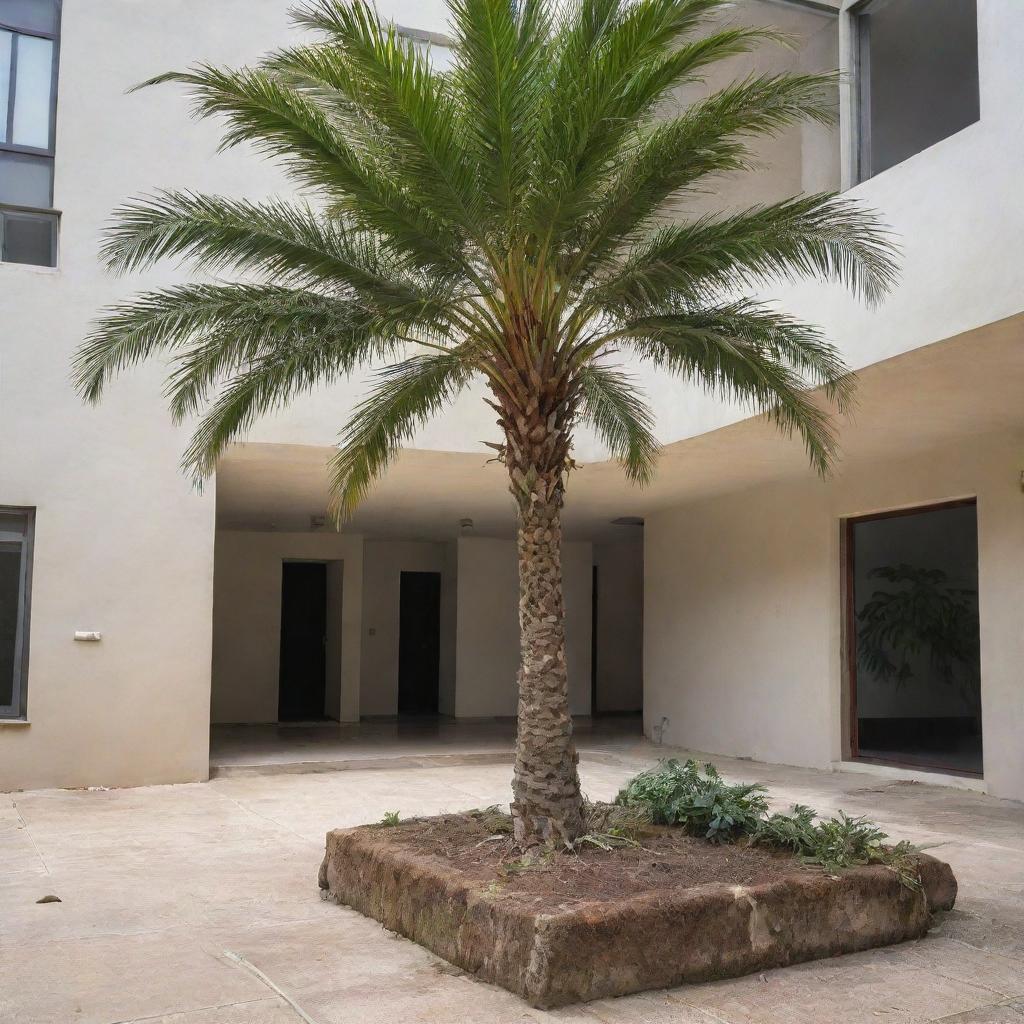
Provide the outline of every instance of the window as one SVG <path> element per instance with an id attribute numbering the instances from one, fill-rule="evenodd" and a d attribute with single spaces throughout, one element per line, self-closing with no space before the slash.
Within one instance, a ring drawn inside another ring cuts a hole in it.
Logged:
<path id="1" fill-rule="evenodd" d="M 56 93 L 60 0 L 0 0 L 0 259 L 6 262 L 51 266 L 56 264 L 57 214 L 52 211 L 53 192 Z"/>
<path id="2" fill-rule="evenodd" d="M 976 0 L 869 0 L 854 12 L 857 46 L 857 90 L 860 111 L 858 169 L 858 180 L 868 179 L 968 126 L 980 118 Z"/>
<path id="3" fill-rule="evenodd" d="M 24 718 L 26 711 L 26 675 L 27 669 L 32 550 L 34 515 L 32 510 L 0 508 L 0 718 Z"/>

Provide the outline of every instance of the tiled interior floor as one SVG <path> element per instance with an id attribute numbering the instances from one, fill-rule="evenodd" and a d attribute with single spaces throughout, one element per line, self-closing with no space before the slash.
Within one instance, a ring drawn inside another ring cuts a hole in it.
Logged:
<path id="1" fill-rule="evenodd" d="M 211 767 L 213 776 L 275 773 L 279 771 L 322 770 L 326 765 L 352 767 L 369 766 L 369 762 L 387 763 L 398 757 L 408 764 L 443 764 L 468 758 L 499 760 L 512 754 L 515 730 L 513 719 L 456 720 L 442 715 L 384 720 L 365 720 L 359 723 L 335 723 L 244 725 L 214 725 L 211 731 Z M 577 744 L 583 750 L 630 750 L 643 740 L 642 717 L 638 714 L 579 718 L 573 723 Z"/>
<path id="2" fill-rule="evenodd" d="M 389 809 L 408 815 L 506 802 L 511 769 L 505 763 L 218 778 L 209 783 L 108 791 L 43 791 L 0 796 L 0 1020 L 6 1024 L 392 1024 L 495 1024 L 560 1021 L 668 1024 L 1006 1024 L 1024 1021 L 1024 807 L 972 793 L 843 773 L 832 774 L 716 758 L 727 777 L 765 781 L 778 801 L 873 815 L 897 838 L 923 843 L 953 864 L 961 885 L 957 906 L 921 941 L 710 984 L 683 987 L 541 1013 L 504 991 L 477 981 L 353 911 L 320 900 L 315 879 L 327 829 L 378 819 Z M 629 776 L 668 751 L 633 741 L 626 748 L 585 751 L 580 764 L 585 789 L 593 798 L 610 798 Z M 38 904 L 49 893 L 63 902 Z"/>

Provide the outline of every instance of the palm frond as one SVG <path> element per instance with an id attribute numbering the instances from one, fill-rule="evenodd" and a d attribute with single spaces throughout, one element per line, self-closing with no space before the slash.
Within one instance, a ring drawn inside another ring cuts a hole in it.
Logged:
<path id="1" fill-rule="evenodd" d="M 455 65 L 451 74 L 453 91 L 458 98 L 461 129 L 490 200 L 492 219 L 497 230 L 511 233 L 522 212 L 522 205 L 535 183 L 531 178 L 537 161 L 538 123 L 543 113 L 551 79 L 549 38 L 552 19 L 543 0 L 527 0 L 517 5 L 505 0 L 451 0 L 449 8 L 459 43 L 454 55 Z"/>
<path id="2" fill-rule="evenodd" d="M 221 116 L 225 125 L 221 150 L 248 143 L 261 153 L 280 160 L 295 182 L 326 194 L 334 207 L 347 213 L 355 222 L 386 233 L 392 245 L 424 266 L 448 274 L 464 267 L 459 234 L 406 194 L 371 161 L 364 160 L 333 123 L 331 116 L 310 97 L 271 70 L 247 68 L 232 70 L 200 65 L 187 72 L 170 72 L 151 78 L 139 87 L 174 82 L 190 87 L 195 117 Z"/>
<path id="3" fill-rule="evenodd" d="M 361 346 L 350 349 L 350 361 L 339 366 L 347 373 L 359 362 L 386 354 L 396 340 L 412 332 L 436 342 L 444 338 L 444 303 L 433 309 L 426 303 L 384 312 L 360 302 L 303 289 L 238 283 L 186 285 L 143 293 L 129 301 L 107 309 L 78 351 L 73 366 L 73 385 L 87 401 L 98 401 L 107 382 L 117 373 L 162 351 L 176 353 L 190 345 L 222 353 L 235 352 L 240 363 L 285 337 L 290 342 L 299 336 L 335 336 L 340 344 L 348 337 L 363 337 Z"/>
<path id="4" fill-rule="evenodd" d="M 780 36 L 772 30 L 740 27 L 727 28 L 695 40 L 681 41 L 680 37 L 722 4 L 697 0 L 643 0 L 615 11 L 596 34 L 589 25 L 585 37 L 591 42 L 587 51 L 581 51 L 577 33 L 573 31 L 563 45 L 554 47 L 559 64 L 552 96 L 552 115 L 545 127 L 544 148 L 551 165 L 544 172 L 555 185 L 541 193 L 535 223 L 548 226 L 552 237 L 559 238 L 592 206 L 592 195 L 604 176 L 623 158 L 623 145 L 654 115 L 659 103 L 680 86 L 697 79 L 706 67 L 725 58 L 749 51 L 757 44 Z"/>
<path id="5" fill-rule="evenodd" d="M 786 128 L 807 121 L 829 125 L 835 120 L 838 79 L 835 74 L 751 75 L 689 106 L 685 112 L 639 132 L 633 148 L 604 185 L 599 201 L 581 225 L 578 253 L 569 254 L 581 274 L 589 273 L 619 251 L 623 243 L 636 241 L 653 218 L 671 213 L 670 203 L 711 176 L 752 169 L 748 140 L 775 136 Z"/>
<path id="6" fill-rule="evenodd" d="M 624 334 L 657 337 L 663 328 L 670 332 L 688 329 L 699 332 L 709 332 L 730 339 L 774 362 L 778 362 L 799 374 L 809 388 L 821 388 L 825 397 L 842 413 L 852 408 L 856 380 L 846 366 L 838 349 L 826 340 L 819 329 L 769 307 L 749 300 L 739 300 L 733 303 L 704 307 L 691 311 L 677 311 L 637 318 L 626 325 Z"/>
<path id="7" fill-rule="evenodd" d="M 453 94 L 445 77 L 433 72 L 428 59 L 411 40 L 400 35 L 394 25 L 383 25 L 374 7 L 363 0 L 317 0 L 296 12 L 296 17 L 323 27 L 330 25 L 331 45 L 320 50 L 314 59 L 301 59 L 297 66 L 361 105 L 372 109 L 375 133 L 364 134 L 361 143 L 400 186 L 407 197 L 439 219 L 458 228 L 463 236 L 481 241 L 478 230 L 480 211 L 477 178 L 457 135 L 458 116 Z"/>
<path id="8" fill-rule="evenodd" d="M 634 380 L 623 372 L 592 362 L 579 369 L 577 380 L 581 402 L 580 411 L 582 420 L 591 426 L 622 466 L 629 481 L 640 485 L 647 484 L 652 479 L 660 446 L 653 432 L 653 414 L 639 393 Z"/>
<path id="9" fill-rule="evenodd" d="M 331 491 L 334 496 L 332 508 L 339 520 L 347 519 L 390 462 L 403 442 L 412 438 L 416 430 L 454 400 L 470 380 L 474 369 L 471 346 L 466 345 L 442 354 L 416 356 L 382 369 L 366 398 L 351 414 L 339 448 L 330 465 Z"/>
<path id="10" fill-rule="evenodd" d="M 128 273 L 174 256 L 192 262 L 197 270 L 247 272 L 277 281 L 301 285 L 323 285 L 360 294 L 368 304 L 386 309 L 428 302 L 442 291 L 444 279 L 415 273 L 399 258 L 383 249 L 375 233 L 345 229 L 340 221 L 325 218 L 306 205 L 273 199 L 260 203 L 188 192 L 161 192 L 148 200 L 129 203 L 116 210 L 100 254 L 110 271 Z"/>
<path id="11" fill-rule="evenodd" d="M 797 370 L 765 348 L 729 331 L 727 324 L 692 322 L 683 315 L 675 322 L 668 315 L 655 322 L 640 322 L 630 331 L 619 332 L 617 337 L 635 350 L 642 359 L 708 391 L 757 413 L 765 414 L 786 436 L 796 432 L 802 439 L 812 466 L 822 477 L 830 474 L 837 450 L 837 435 L 829 413 L 815 404 L 809 384 Z"/>
<path id="12" fill-rule="evenodd" d="M 699 301 L 719 293 L 781 279 L 808 277 L 842 282 L 870 302 L 878 302 L 892 286 L 897 274 L 896 247 L 891 235 L 877 216 L 848 199 L 825 193 L 759 206 L 725 218 L 708 217 L 662 228 L 650 238 L 637 243 L 622 264 L 590 292 L 586 301 L 598 308 L 622 309 L 637 312 L 676 300 Z"/>
<path id="13" fill-rule="evenodd" d="M 227 446 L 263 416 L 282 407 L 299 394 L 335 378 L 348 361 L 348 351 L 333 338 L 313 335 L 287 344 L 276 345 L 229 381 L 199 423 L 183 456 L 183 466 L 198 483 L 214 472 L 218 460 Z"/>

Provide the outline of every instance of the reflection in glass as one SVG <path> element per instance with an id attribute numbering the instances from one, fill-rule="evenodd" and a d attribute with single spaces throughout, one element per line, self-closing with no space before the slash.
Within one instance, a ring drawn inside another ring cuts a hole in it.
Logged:
<path id="1" fill-rule="evenodd" d="M 54 44 L 52 40 L 23 35 L 18 37 L 12 141 L 15 145 L 28 146 L 41 149 L 48 149 L 50 145 L 51 129 L 51 99 Z"/>

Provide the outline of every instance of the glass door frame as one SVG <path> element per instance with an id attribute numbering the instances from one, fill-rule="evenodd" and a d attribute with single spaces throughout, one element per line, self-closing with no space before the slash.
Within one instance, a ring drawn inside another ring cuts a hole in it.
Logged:
<path id="1" fill-rule="evenodd" d="M 857 707 L 857 635 L 855 588 L 855 527 L 863 523 L 960 507 L 977 507 L 977 497 L 969 497 L 848 517 L 841 520 L 842 592 L 843 620 L 845 635 L 845 677 L 847 697 L 849 760 L 859 762 L 973 778 L 982 778 L 984 772 L 952 768 L 945 765 L 924 763 L 920 761 L 908 762 L 897 757 L 884 758 L 859 754 L 859 743 Z"/>

